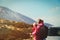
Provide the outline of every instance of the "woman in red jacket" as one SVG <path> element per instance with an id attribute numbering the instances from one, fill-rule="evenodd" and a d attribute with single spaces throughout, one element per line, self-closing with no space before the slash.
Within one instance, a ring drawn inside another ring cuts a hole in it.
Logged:
<path id="1" fill-rule="evenodd" d="M 34 40 L 36 40 L 36 37 L 37 25 L 36 23 L 33 23 L 32 33 L 33 37 Z"/>
<path id="2" fill-rule="evenodd" d="M 40 35 L 40 28 L 43 27 L 44 23 L 43 24 L 43 20 L 40 19 L 39 18 L 37 23 L 33 23 L 33 27 L 32 30 L 33 32 L 32 33 L 34 40 L 43 40 Z M 38 34 L 37 35 L 37 33 L 38 33 Z"/>

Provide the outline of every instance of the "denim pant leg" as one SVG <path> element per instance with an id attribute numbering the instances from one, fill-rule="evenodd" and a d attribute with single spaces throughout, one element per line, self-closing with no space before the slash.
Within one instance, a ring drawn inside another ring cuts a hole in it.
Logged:
<path id="1" fill-rule="evenodd" d="M 43 40 L 47 40 L 45 39 L 47 38 L 43 39 Z"/>

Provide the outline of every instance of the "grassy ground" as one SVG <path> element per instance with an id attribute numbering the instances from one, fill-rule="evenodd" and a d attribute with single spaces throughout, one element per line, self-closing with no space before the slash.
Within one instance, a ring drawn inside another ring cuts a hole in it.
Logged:
<path id="1" fill-rule="evenodd" d="M 18 22 L 9 20 L 1 19 L 0 20 L 0 40 L 32 40 L 32 39 L 31 35 L 30 35 L 32 31 L 31 32 L 32 26 L 32 25 L 24 23 L 25 22 Z"/>

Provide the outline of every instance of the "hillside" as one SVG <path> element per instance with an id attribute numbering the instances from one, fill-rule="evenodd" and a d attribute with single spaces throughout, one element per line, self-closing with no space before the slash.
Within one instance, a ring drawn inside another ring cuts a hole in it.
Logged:
<path id="1" fill-rule="evenodd" d="M 31 33 L 31 29 L 32 25 L 27 24 L 23 22 L 18 22 L 9 20 L 1 19 L 0 20 L 0 40 L 20 40 L 27 39 L 31 39 L 30 34 Z"/>

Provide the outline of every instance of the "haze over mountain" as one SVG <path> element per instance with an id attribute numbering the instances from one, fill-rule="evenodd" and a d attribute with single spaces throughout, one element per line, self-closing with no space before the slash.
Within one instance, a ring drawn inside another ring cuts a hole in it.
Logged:
<path id="1" fill-rule="evenodd" d="M 25 22 L 26 23 L 31 24 L 36 21 L 34 21 L 34 20 L 26 16 L 19 13 L 13 11 L 8 8 L 0 6 L 0 18 L 10 20 L 21 22 Z"/>
<path id="2" fill-rule="evenodd" d="M 0 7 L 0 18 L 10 20 L 21 22 L 25 22 L 26 23 L 31 24 L 35 22 L 34 20 L 26 16 L 19 13 L 13 11 L 8 8 L 1 6 Z M 46 23 L 44 24 L 48 26 L 54 26 L 52 24 Z"/>

